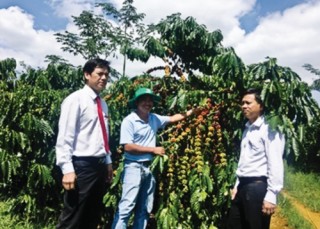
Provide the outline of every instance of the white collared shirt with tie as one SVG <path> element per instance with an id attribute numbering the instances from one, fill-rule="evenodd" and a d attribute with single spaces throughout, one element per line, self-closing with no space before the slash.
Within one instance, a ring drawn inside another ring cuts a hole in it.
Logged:
<path id="1" fill-rule="evenodd" d="M 59 121 L 59 131 L 56 144 L 56 163 L 61 169 L 64 174 L 74 172 L 72 161 L 72 156 L 101 157 L 106 156 L 106 163 L 111 164 L 111 152 L 105 153 L 103 136 L 98 116 L 97 107 L 95 99 L 98 95 L 88 86 L 86 84 L 83 88 L 70 94 L 63 102 L 61 106 L 61 113 Z M 101 100 L 101 103 L 106 127 L 108 127 L 108 107 L 104 100 Z"/>

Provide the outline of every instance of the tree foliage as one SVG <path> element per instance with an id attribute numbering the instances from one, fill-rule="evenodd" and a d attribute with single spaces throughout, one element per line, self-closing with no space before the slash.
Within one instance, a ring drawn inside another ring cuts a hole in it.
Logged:
<path id="1" fill-rule="evenodd" d="M 269 58 L 269 60 L 261 64 L 254 64 L 249 67 L 249 75 L 251 80 L 254 80 L 253 84 L 262 87 L 262 98 L 265 102 L 265 105 L 269 114 L 269 122 L 273 128 L 278 128 L 287 135 L 287 157 L 292 151 L 296 157 L 299 157 L 299 154 L 305 152 L 304 144 L 303 144 L 307 126 L 310 126 L 313 119 L 318 116 L 319 109 L 316 103 L 312 98 L 311 92 L 306 83 L 301 82 L 300 77 L 289 68 L 278 66 L 275 58 Z"/>
<path id="2" fill-rule="evenodd" d="M 118 43 L 118 36 L 112 23 L 104 19 L 103 16 L 98 15 L 94 15 L 93 12 L 87 11 L 83 11 L 78 17 L 74 16 L 73 17 L 75 25 L 79 28 L 79 35 L 71 32 L 65 31 L 65 33 L 56 33 L 57 41 L 63 44 L 62 50 L 69 52 L 75 55 L 82 55 L 86 59 L 102 56 L 104 59 L 115 53 Z"/>
<path id="3" fill-rule="evenodd" d="M 222 48 L 220 42 L 222 41 L 223 37 L 219 30 L 211 32 L 208 32 L 205 26 L 197 24 L 194 18 L 188 17 L 184 20 L 179 16 L 182 16 L 178 13 L 167 17 L 166 19 L 155 25 L 149 25 L 150 36 L 145 41 L 145 46 L 148 52 L 153 55 L 172 59 L 173 63 L 182 62 L 185 66 L 181 66 L 187 71 L 194 70 L 198 70 L 206 75 L 211 72 L 212 63 L 215 56 L 219 53 L 219 49 Z M 155 40 L 154 33 L 159 34 L 160 38 Z"/>
<path id="4" fill-rule="evenodd" d="M 145 15 L 137 12 L 135 7 L 132 5 L 134 0 L 125 0 L 122 7 L 118 10 L 110 3 L 99 3 L 95 6 L 101 9 L 104 15 L 97 15 L 90 11 L 84 11 L 78 16 L 73 16 L 74 22 L 79 29 L 80 33 L 78 34 L 67 31 L 63 33 L 56 33 L 57 41 L 63 44 L 62 50 L 73 53 L 75 55 L 81 55 L 86 59 L 94 58 L 101 56 L 106 59 L 111 56 L 116 57 L 118 53 L 122 54 L 124 58 L 122 75 L 125 76 L 126 61 L 127 51 L 133 56 L 134 51 L 133 47 L 139 44 L 142 34 L 143 36 L 144 26 L 141 22 Z"/>
<path id="5" fill-rule="evenodd" d="M 164 66 L 159 66 L 149 70 L 149 74 L 131 79 L 122 79 L 109 88 L 107 102 L 112 107 L 116 114 L 111 112 L 113 130 L 118 130 L 121 119 L 130 112 L 127 107 L 127 102 L 133 95 L 135 89 L 139 87 L 148 87 L 160 95 L 162 99 L 155 111 L 161 114 L 171 114 L 182 112 L 194 105 L 201 108 L 201 115 L 169 127 L 159 134 L 158 143 L 166 148 L 168 158 L 158 157 L 154 160 L 152 167 L 157 178 L 158 184 L 154 211 L 157 228 L 208 228 L 223 227 L 223 220 L 226 215 L 229 201 L 228 191 L 233 182 L 235 163 L 239 154 L 239 147 L 244 121 L 238 104 L 245 89 L 255 87 L 262 89 L 262 97 L 266 105 L 268 121 L 272 127 L 284 133 L 287 141 L 285 157 L 295 159 L 303 157 L 307 152 L 305 146 L 308 128 L 319 115 L 319 109 L 312 98 L 309 88 L 290 68 L 279 66 L 275 58 L 268 58 L 264 62 L 245 66 L 232 48 L 224 48 L 220 43 L 222 36 L 220 32 L 208 32 L 204 26 L 200 25 L 192 18 L 181 19 L 179 14 L 174 14 L 157 24 L 149 27 L 150 34 L 156 33 L 160 34 L 159 39 L 150 35 L 146 40 L 144 47 L 147 53 L 164 59 Z M 119 189 L 121 188 L 120 175 L 123 168 L 121 161 L 122 148 L 118 147 L 117 156 L 120 160 L 115 179 L 109 192 L 105 197 L 105 202 L 109 210 L 106 219 L 111 219 L 120 197 Z M 148 75 L 157 70 L 164 70 L 165 77 L 159 78 Z M 118 133 L 114 131 L 114 137 L 119 138 Z"/>
<path id="6" fill-rule="evenodd" d="M 8 59 L 0 62 L 0 70 L 2 79 L 0 86 L 1 97 L 0 104 L 2 108 L 0 114 L 0 121 L 1 125 L 0 134 L 0 156 L 1 160 L 0 167 L 0 189 L 4 199 L 10 202 L 11 207 L 8 211 L 25 217 L 26 220 L 41 220 L 48 219 L 54 215 L 59 207 L 60 199 L 60 186 L 56 184 L 56 179 L 59 179 L 58 172 L 55 167 L 55 157 L 54 150 L 60 106 L 63 98 L 72 91 L 83 85 L 82 74 L 79 70 L 72 68 L 66 64 L 49 64 L 47 68 L 35 70 L 30 68 L 17 77 L 15 73 L 16 62 L 12 59 Z"/>
<path id="7" fill-rule="evenodd" d="M 313 67 L 312 65 L 308 64 L 304 64 L 303 67 L 310 72 L 318 76 L 320 76 L 320 70 Z M 310 88 L 316 90 L 320 91 L 320 79 L 315 79 L 317 80 L 314 80 Z"/>

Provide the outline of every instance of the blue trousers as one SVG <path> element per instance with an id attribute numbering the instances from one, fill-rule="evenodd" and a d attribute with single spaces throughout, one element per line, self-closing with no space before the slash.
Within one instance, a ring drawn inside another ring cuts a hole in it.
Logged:
<path id="1" fill-rule="evenodd" d="M 120 200 L 117 211 L 115 215 L 112 227 L 114 229 L 122 229 L 127 228 L 128 221 L 132 213 L 134 212 L 134 218 L 133 229 L 142 229 L 146 228 L 149 217 L 153 206 L 155 186 L 155 179 L 146 163 L 137 162 L 125 160 L 123 175 L 122 194 L 121 200 Z"/>

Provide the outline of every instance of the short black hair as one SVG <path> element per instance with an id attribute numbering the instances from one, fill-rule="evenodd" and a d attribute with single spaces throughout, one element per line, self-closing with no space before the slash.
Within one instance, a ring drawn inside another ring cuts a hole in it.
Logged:
<path id="1" fill-rule="evenodd" d="M 259 105 L 260 104 L 264 109 L 264 104 L 261 98 L 261 90 L 260 90 L 256 88 L 250 88 L 246 90 L 243 94 L 242 98 L 246 95 L 250 94 L 254 94 L 255 98 L 255 99 Z"/>
<path id="2" fill-rule="evenodd" d="M 91 59 L 86 62 L 83 68 L 83 72 L 91 74 L 94 70 L 97 67 L 102 68 L 106 68 L 110 74 L 110 63 L 109 61 L 98 58 L 94 58 L 96 59 Z"/>

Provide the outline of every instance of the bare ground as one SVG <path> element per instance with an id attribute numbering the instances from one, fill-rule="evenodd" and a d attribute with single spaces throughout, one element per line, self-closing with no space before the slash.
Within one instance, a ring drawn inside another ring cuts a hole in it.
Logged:
<path id="1" fill-rule="evenodd" d="M 271 218 L 271 220 L 270 229 L 290 229 L 290 226 L 289 228 L 287 220 L 280 215 L 279 210 L 281 209 L 277 209 L 275 213 Z"/>
<path id="2" fill-rule="evenodd" d="M 307 208 L 302 204 L 292 197 L 286 192 L 282 192 L 283 196 L 288 199 L 289 199 L 292 204 L 297 210 L 300 214 L 300 215 L 310 222 L 311 225 L 316 229 L 320 229 L 320 212 L 314 212 Z M 275 227 L 274 229 L 276 229 Z"/>

